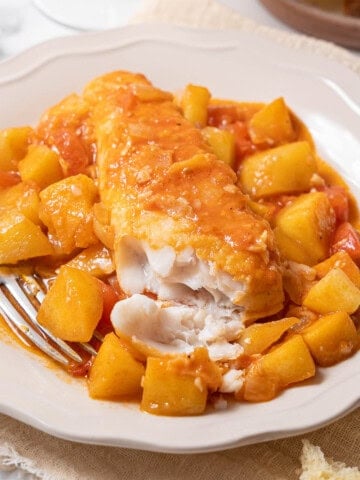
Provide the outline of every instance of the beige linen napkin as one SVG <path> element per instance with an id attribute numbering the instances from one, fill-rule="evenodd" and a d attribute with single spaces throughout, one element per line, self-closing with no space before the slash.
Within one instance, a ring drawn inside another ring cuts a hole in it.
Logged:
<path id="1" fill-rule="evenodd" d="M 345 463 L 350 466 L 360 467 L 360 413 L 359 409 L 344 418 L 315 432 L 290 439 L 285 439 L 214 453 L 190 455 L 177 455 L 145 452 L 118 448 L 90 446 L 57 439 L 3 415 L 0 415 L 0 465 L 17 465 L 45 480 L 177 480 L 196 480 L 200 479 L 213 480 L 294 480 L 299 478 L 300 458 L 303 438 L 321 447 L 326 456 Z M 245 19 L 212 0 L 145 0 L 142 5 L 142 10 L 132 22 L 163 22 L 210 28 L 234 28 L 256 31 L 295 48 L 307 48 L 318 54 L 334 58 L 360 74 L 360 60 L 344 50 L 329 43 L 296 34 L 289 34 L 258 25 L 251 20 Z M 355 472 L 353 479 L 359 478 Z"/>

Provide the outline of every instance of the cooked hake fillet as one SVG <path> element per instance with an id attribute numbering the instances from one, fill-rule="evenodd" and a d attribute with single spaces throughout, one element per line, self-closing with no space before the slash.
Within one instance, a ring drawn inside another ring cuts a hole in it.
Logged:
<path id="1" fill-rule="evenodd" d="M 202 344 L 216 343 L 210 330 L 212 319 L 220 340 L 230 342 L 237 338 L 245 323 L 278 312 L 283 305 L 283 289 L 273 234 L 268 223 L 248 209 L 247 198 L 235 184 L 236 176 L 233 170 L 213 154 L 201 135 L 201 131 L 184 118 L 172 95 L 153 87 L 144 76 L 125 72 L 114 72 L 94 80 L 86 88 L 79 102 L 82 109 L 85 103 L 89 111 L 80 118 L 86 118 L 87 140 L 95 143 L 97 171 L 101 201 L 109 211 L 114 232 L 114 253 L 118 278 L 122 289 L 129 295 L 153 292 L 165 308 L 179 308 L 180 321 L 166 340 L 159 338 L 159 343 L 171 343 L 170 337 L 176 340 L 179 331 L 188 328 L 190 334 L 203 332 Z M 139 302 L 139 311 L 143 308 L 143 299 L 138 294 L 129 309 L 121 308 L 122 315 L 114 313 L 113 322 L 116 329 L 122 330 L 123 318 L 127 316 L 126 328 L 135 338 L 137 325 L 142 326 L 137 314 L 129 328 L 129 323 L 135 300 Z M 199 324 L 185 321 L 183 305 L 205 312 Z M 54 125 L 67 123 L 48 119 L 70 114 L 61 104 L 47 112 L 47 122 Z M 73 122 L 79 131 L 81 119 Z M 223 332 L 219 328 L 219 321 L 223 324 Z"/>

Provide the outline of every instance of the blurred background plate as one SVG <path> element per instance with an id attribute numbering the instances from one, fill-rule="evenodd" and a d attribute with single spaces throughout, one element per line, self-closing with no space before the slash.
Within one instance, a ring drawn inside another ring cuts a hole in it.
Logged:
<path id="1" fill-rule="evenodd" d="M 354 13 L 360 14 L 360 0 L 351 0 L 349 1 L 339 0 L 260 0 L 263 5 L 275 16 L 283 22 L 304 33 L 337 43 L 343 46 L 360 50 L 360 17 L 350 15 L 345 13 L 345 6 L 352 4 Z"/>

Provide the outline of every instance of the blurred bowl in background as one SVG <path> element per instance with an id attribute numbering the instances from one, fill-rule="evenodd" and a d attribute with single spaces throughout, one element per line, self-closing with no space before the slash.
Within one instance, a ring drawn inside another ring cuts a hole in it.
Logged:
<path id="1" fill-rule="evenodd" d="M 360 49 L 360 17 L 351 16 L 344 13 L 341 0 L 332 0 L 328 1 L 314 0 L 259 0 L 276 18 L 303 33 L 327 40 L 349 48 Z"/>

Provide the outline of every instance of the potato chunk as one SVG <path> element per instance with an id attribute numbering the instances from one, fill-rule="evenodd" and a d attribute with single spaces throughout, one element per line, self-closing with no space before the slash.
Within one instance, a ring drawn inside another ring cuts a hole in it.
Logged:
<path id="1" fill-rule="evenodd" d="M 295 138 L 295 133 L 291 119 L 290 114 L 283 98 L 281 97 L 274 100 L 270 103 L 266 105 L 260 110 L 254 114 L 249 123 L 249 132 L 251 140 L 255 144 L 266 144 L 270 146 L 274 146 L 283 143 L 291 142 Z"/>
<path id="2" fill-rule="evenodd" d="M 141 381 L 145 371 L 144 365 L 133 357 L 130 352 L 119 338 L 113 333 L 109 333 L 105 337 L 92 366 L 90 370 L 88 385 L 89 393 L 92 398 L 101 399 L 115 399 L 121 397 L 131 398 L 139 395 L 141 391 Z"/>
<path id="3" fill-rule="evenodd" d="M 315 375 L 315 364 L 308 348 L 301 335 L 297 334 L 291 337 L 268 353 L 261 357 L 251 365 L 245 376 L 243 396 L 246 401 L 265 401 L 270 400 L 275 397 L 278 392 L 290 384 L 300 382 Z"/>
<path id="4" fill-rule="evenodd" d="M 13 171 L 17 170 L 19 160 L 20 160 L 25 156 L 33 131 L 31 127 L 15 127 L 2 130 L 0 133 L 0 170 L 5 171 Z"/>
<path id="5" fill-rule="evenodd" d="M 327 273 L 334 268 L 338 268 L 342 270 L 349 278 L 353 282 L 356 287 L 360 288 L 360 270 L 356 264 L 352 259 L 348 253 L 344 251 L 339 251 L 324 261 L 314 266 L 316 273 L 319 278 L 323 278 Z"/>
<path id="6" fill-rule="evenodd" d="M 209 126 L 202 129 L 202 134 L 206 141 L 212 148 L 216 156 L 221 160 L 233 167 L 235 159 L 235 139 L 234 134 L 227 130 L 222 130 L 218 128 Z"/>
<path id="7" fill-rule="evenodd" d="M 39 226 L 33 223 L 30 219 L 26 217 L 19 211 L 13 209 L 0 213 L 0 264 L 14 264 L 22 260 L 42 256 L 53 254 L 53 248 L 48 239 Z"/>
<path id="8" fill-rule="evenodd" d="M 333 232 L 335 227 L 335 214 L 326 195 L 321 192 L 314 192 L 299 196 L 294 202 L 280 211 L 276 218 L 274 231 L 276 240 L 280 251 L 283 257 L 296 262 L 306 264 L 311 266 L 326 258 L 328 254 L 331 238 Z"/>
<path id="9" fill-rule="evenodd" d="M 39 215 L 44 224 L 48 227 L 50 240 L 54 245 L 57 252 L 66 254 L 70 253 L 77 248 L 85 248 L 98 242 L 93 230 L 93 214 L 92 207 L 97 197 L 97 190 L 93 180 L 83 174 L 79 174 L 64 179 L 50 185 L 39 193 L 41 201 Z"/>
<path id="10" fill-rule="evenodd" d="M 28 152 L 24 158 L 19 162 L 18 167 L 22 181 L 33 181 L 42 189 L 53 183 L 54 183 L 62 179 L 64 175 L 59 160 L 59 155 L 49 148 L 43 145 L 31 145 L 28 150 Z"/>
<path id="11" fill-rule="evenodd" d="M 352 320 L 346 312 L 339 312 L 327 315 L 320 318 L 302 332 L 303 337 L 317 363 L 324 367 L 333 365 L 350 356 L 359 346 L 359 338 L 354 324 Z"/>
<path id="12" fill-rule="evenodd" d="M 311 179 L 317 169 L 315 158 L 308 142 L 302 141 L 288 144 L 254 154 L 248 157 L 242 162 L 239 173 L 239 183 L 244 192 L 255 198 L 266 197 L 280 194 L 306 192 L 311 188 Z"/>
<path id="13" fill-rule="evenodd" d="M 205 410 L 207 398 L 207 387 L 201 382 L 200 378 L 196 379 L 193 375 L 179 374 L 171 366 L 171 360 L 164 358 L 148 357 L 147 364 L 143 384 L 143 394 L 141 404 L 141 408 L 150 413 L 160 415 L 192 415 L 201 414 Z"/>
<path id="14" fill-rule="evenodd" d="M 207 119 L 208 113 L 207 111 L 210 98 L 210 93 L 207 88 L 200 86 L 189 84 L 185 88 L 181 101 L 181 105 L 183 112 L 184 117 L 198 127 L 205 127 L 207 123 Z"/>
<path id="15" fill-rule="evenodd" d="M 251 325 L 244 330 L 240 338 L 239 343 L 244 347 L 244 354 L 249 355 L 262 353 L 274 343 L 292 326 L 299 322 L 299 319 L 292 317 L 279 320 L 256 324 Z"/>
<path id="16" fill-rule="evenodd" d="M 83 250 L 77 255 L 68 262 L 67 261 L 67 265 L 74 268 L 85 271 L 96 277 L 101 277 L 110 274 L 114 272 L 115 268 L 111 254 L 108 248 L 103 245 L 99 243 L 100 244 L 93 245 Z"/>
<path id="17" fill-rule="evenodd" d="M 343 271 L 338 268 L 334 268 L 327 273 L 324 277 L 314 284 L 305 297 L 303 301 L 303 305 L 316 312 L 323 314 L 339 311 L 343 311 L 348 313 L 352 313 L 356 311 L 360 304 L 360 291 Z"/>
<path id="18" fill-rule="evenodd" d="M 102 290 L 99 282 L 96 278 L 85 272 L 68 266 L 61 266 L 59 273 L 40 307 L 38 314 L 39 323 L 50 330 L 54 335 L 66 341 L 79 342 L 86 342 L 90 340 L 97 325 L 101 317 L 103 308 L 103 301 Z"/>
<path id="19" fill-rule="evenodd" d="M 39 210 L 40 202 L 38 190 L 34 185 L 30 185 L 23 182 L 18 183 L 18 184 L 0 191 L 0 212 L 4 212 L 14 208 L 23 214 L 23 215 L 36 224 L 40 224 L 39 215 Z"/>

